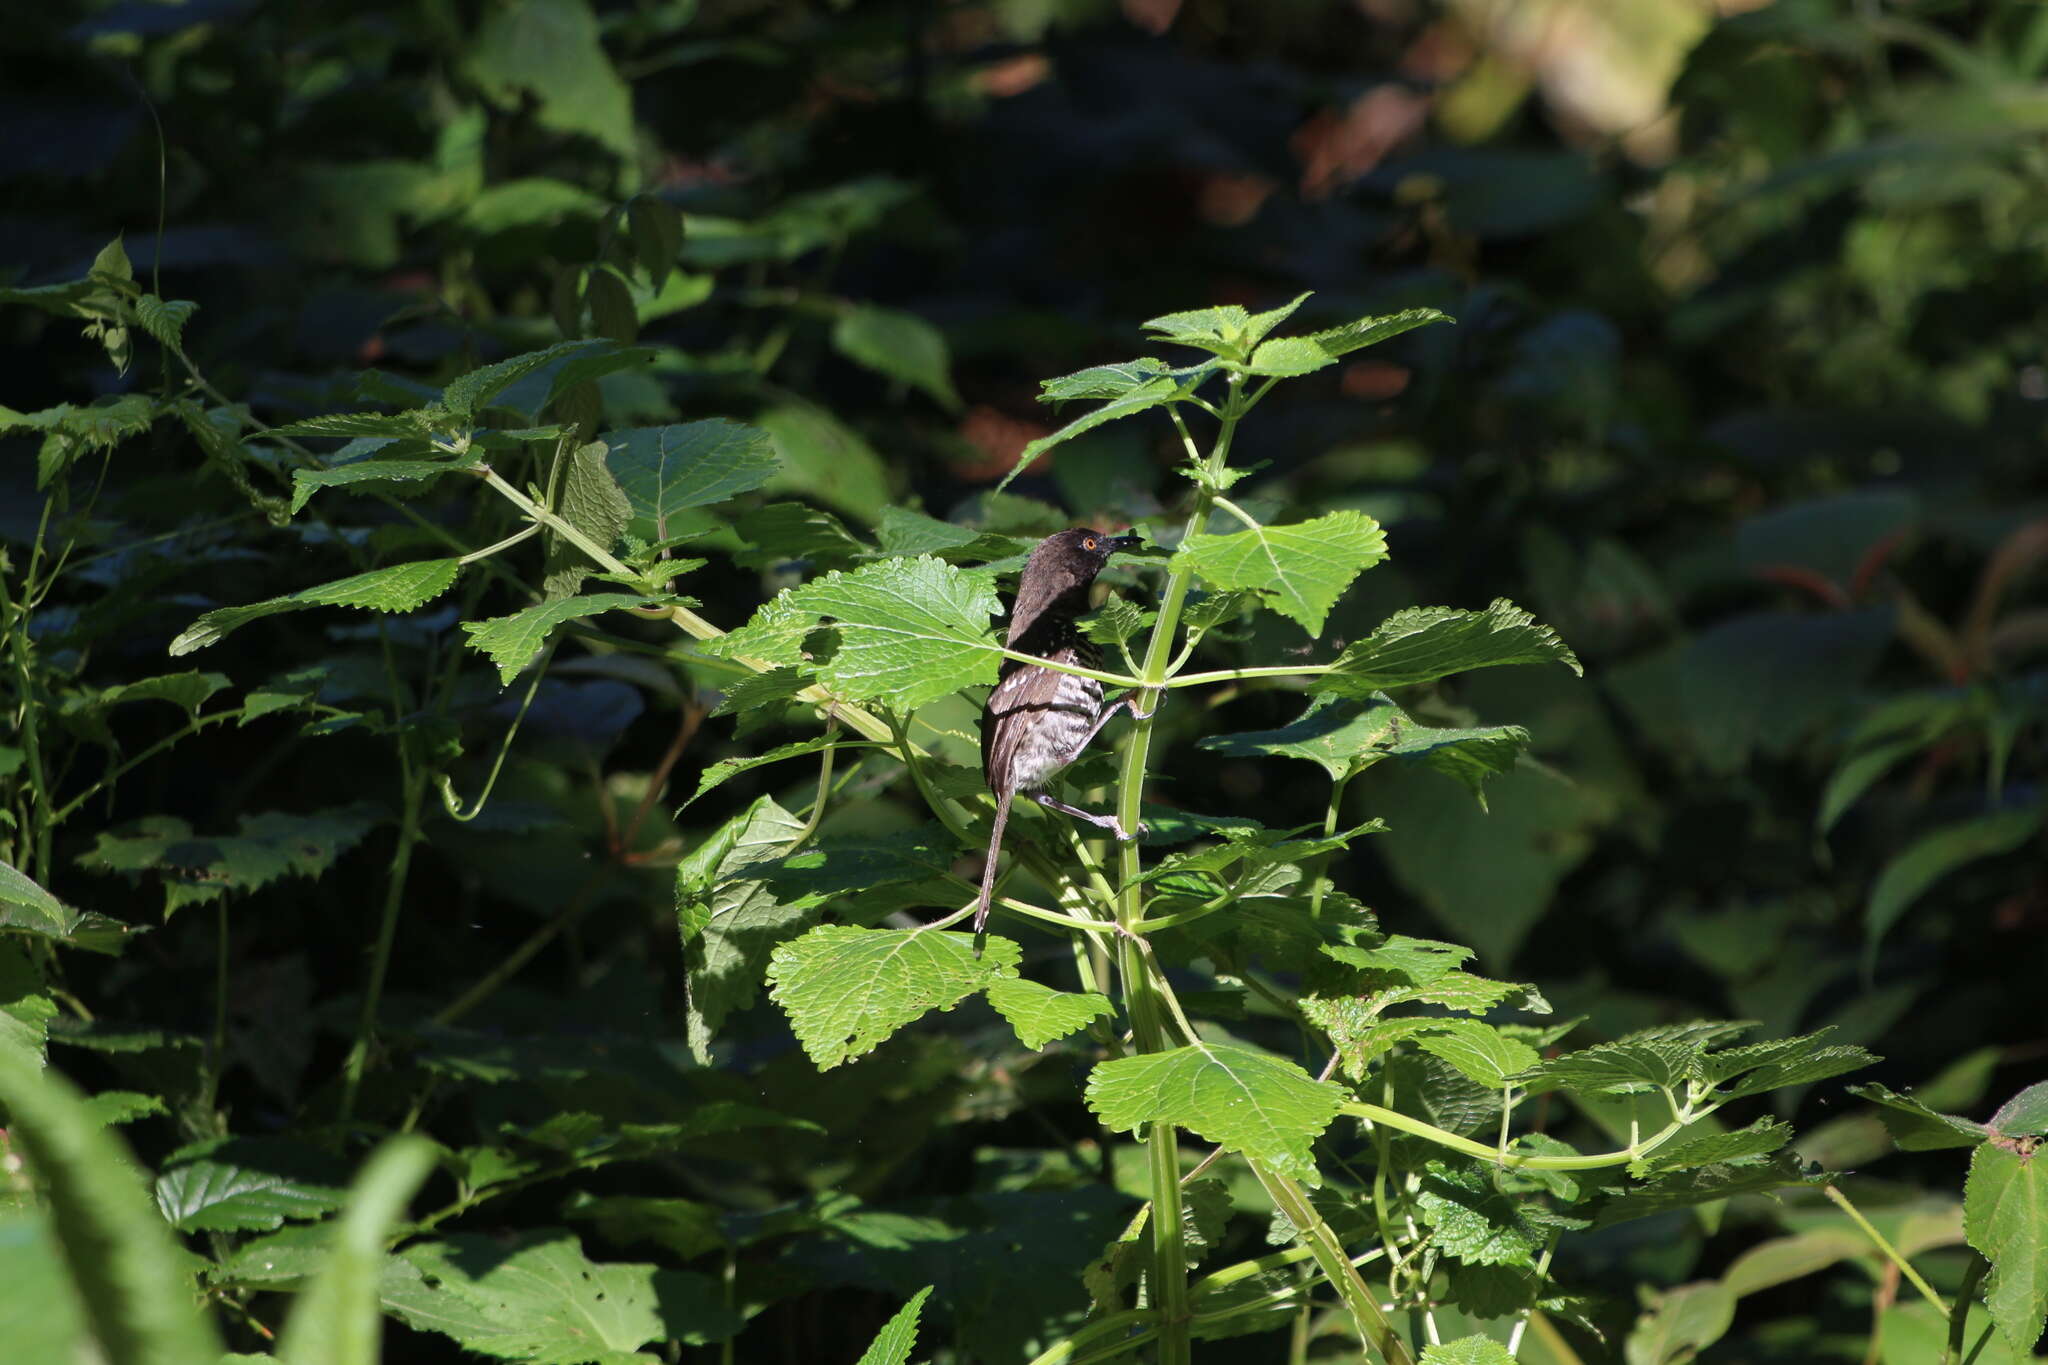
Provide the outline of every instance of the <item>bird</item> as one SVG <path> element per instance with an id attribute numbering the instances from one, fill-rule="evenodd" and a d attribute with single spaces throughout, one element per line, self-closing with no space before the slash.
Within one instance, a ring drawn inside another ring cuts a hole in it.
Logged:
<path id="1" fill-rule="evenodd" d="M 1105 708 L 1101 682 L 1042 665 L 1005 660 L 998 681 L 984 705 L 981 732 L 984 776 L 997 801 L 973 928 L 978 941 L 989 915 L 998 859 L 1012 802 L 1022 792 L 1039 804 L 1112 832 L 1120 842 L 1131 838 L 1114 815 L 1098 815 L 1059 802 L 1042 789 L 1078 757 L 1101 728 L 1122 709 L 1144 718 L 1125 698 Z M 1034 547 L 1021 573 L 1005 644 L 1010 650 L 1069 665 L 1093 668 L 1100 664 L 1097 649 L 1078 631 L 1077 620 L 1087 610 L 1090 586 L 1112 554 L 1138 547 L 1141 537 L 1079 528 L 1052 535 Z"/>

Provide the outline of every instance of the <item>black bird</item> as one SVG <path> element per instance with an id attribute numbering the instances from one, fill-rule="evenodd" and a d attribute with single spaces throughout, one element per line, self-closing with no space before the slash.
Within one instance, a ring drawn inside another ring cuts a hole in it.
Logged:
<path id="1" fill-rule="evenodd" d="M 974 929 L 979 936 L 988 917 L 998 858 L 1012 801 L 1022 791 L 1044 806 L 1112 831 L 1119 840 L 1129 838 L 1114 815 L 1091 814 L 1055 800 L 1041 789 L 1080 754 L 1102 726 L 1129 702 L 1123 699 L 1105 709 L 1100 682 L 1040 665 L 1007 660 L 983 710 L 982 741 L 985 777 L 997 803 Z M 1089 588 L 1111 554 L 1137 547 L 1141 539 L 1076 528 L 1045 539 L 1033 550 L 1021 574 L 1006 642 L 1010 650 L 1076 666 L 1098 667 L 1098 650 L 1077 630 L 1076 619 L 1088 610 Z"/>

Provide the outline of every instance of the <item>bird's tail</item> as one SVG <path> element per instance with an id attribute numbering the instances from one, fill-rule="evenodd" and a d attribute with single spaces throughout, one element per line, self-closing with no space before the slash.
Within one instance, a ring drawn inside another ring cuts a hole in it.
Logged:
<path id="1" fill-rule="evenodd" d="M 982 934 L 990 912 L 992 895 L 1001 847 L 1014 793 L 1005 792 L 998 797 L 973 929 L 977 936 Z"/>

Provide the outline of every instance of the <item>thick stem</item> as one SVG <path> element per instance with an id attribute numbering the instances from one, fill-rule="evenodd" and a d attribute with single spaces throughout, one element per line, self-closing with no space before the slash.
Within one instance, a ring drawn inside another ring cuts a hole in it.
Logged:
<path id="1" fill-rule="evenodd" d="M 1251 1169 L 1308 1246 L 1325 1278 L 1333 1285 L 1349 1310 L 1361 1339 L 1377 1352 L 1385 1365 L 1414 1365 L 1414 1359 L 1384 1314 L 1333 1230 L 1323 1221 L 1298 1183 L 1251 1162 Z"/>

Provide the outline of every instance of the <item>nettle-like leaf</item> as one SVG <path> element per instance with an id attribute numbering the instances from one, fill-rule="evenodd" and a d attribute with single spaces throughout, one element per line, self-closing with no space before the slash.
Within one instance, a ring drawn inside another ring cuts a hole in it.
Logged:
<path id="1" fill-rule="evenodd" d="M 997 979 L 1015 975 L 1022 950 L 1011 940 L 989 936 L 983 956 L 976 958 L 972 935 L 926 930 L 879 930 L 828 924 L 774 950 L 768 972 L 772 998 L 783 1007 L 803 1049 L 820 1070 L 827 1070 L 873 1049 L 899 1029 L 933 1009 L 949 1009 Z"/>
<path id="2" fill-rule="evenodd" d="M 1308 689 L 1367 700 L 1380 689 L 1426 682 L 1475 668 L 1558 661 L 1583 674 L 1575 655 L 1551 630 L 1505 599 L 1496 599 L 1484 612 L 1472 612 L 1443 607 L 1421 607 L 1404 610 L 1387 619 L 1366 639 L 1347 648 L 1330 671 L 1312 678 Z"/>
<path id="3" fill-rule="evenodd" d="M 749 674 L 724 685 L 722 699 L 710 713 L 713 717 L 739 713 L 788 700 L 815 682 L 815 677 L 791 666 L 780 666 L 758 673 Z"/>
<path id="4" fill-rule="evenodd" d="M 1630 1164 L 1629 1173 L 1637 1179 L 1645 1179 L 1666 1172 L 1719 1164 L 1738 1164 L 1763 1158 L 1785 1146 L 1793 1136 L 1790 1126 L 1774 1119 L 1760 1118 L 1746 1128 L 1669 1144 Z"/>
<path id="5" fill-rule="evenodd" d="M 119 953 L 136 928 L 96 912 L 80 911 L 65 904 L 5 860 L 0 860 L 0 931 L 12 930 L 36 934 L 66 945 L 104 953 Z"/>
<path id="6" fill-rule="evenodd" d="M 549 636 L 565 623 L 609 611 L 651 605 L 646 597 L 628 593 L 601 593 L 562 599 L 534 605 L 511 615 L 483 621 L 460 623 L 470 646 L 489 657 L 500 673 L 501 684 L 509 684 L 539 653 Z"/>
<path id="7" fill-rule="evenodd" d="M 1986 1304 L 2004 1339 L 2017 1357 L 2030 1356 L 2048 1318 L 2048 1161 L 2032 1138 L 1991 1140 L 1973 1152 L 1964 1194 L 1965 1231 L 1969 1244 L 1992 1264 L 1986 1288 Z"/>
<path id="8" fill-rule="evenodd" d="M 342 1171 L 315 1151 L 266 1142 L 233 1140 L 213 1147 L 205 1156 L 167 1169 L 155 1182 L 156 1200 L 167 1222 L 179 1230 L 224 1232 L 277 1229 L 287 1220 L 303 1221 L 320 1218 L 340 1207 L 345 1196 Z"/>
<path id="9" fill-rule="evenodd" d="M 714 504 L 763 486 L 780 471 L 781 464 L 768 433 L 721 418 L 659 427 L 634 429 L 608 434 L 607 464 L 631 506 L 635 521 L 651 528 L 645 538 L 661 541 L 674 533 L 671 521 L 689 509 Z"/>
<path id="10" fill-rule="evenodd" d="M 1020 536 L 987 531 L 940 520 L 917 510 L 891 506 L 883 509 L 876 523 L 876 536 L 883 554 L 909 556 L 930 554 L 949 562 L 974 564 L 1020 559 L 1031 550 L 1032 542 Z"/>
<path id="11" fill-rule="evenodd" d="M 1516 1365 L 1515 1359 L 1503 1344 L 1482 1334 L 1476 1334 L 1425 1348 L 1420 1358 L 1420 1365 Z"/>
<path id="12" fill-rule="evenodd" d="M 1664 1173 L 1645 1184 L 1624 1187 L 1601 1200 L 1594 1213 L 1593 1226 L 1603 1228 L 1670 1210 L 1697 1206 L 1748 1193 L 1764 1193 L 1791 1186 L 1823 1183 L 1825 1175 L 1806 1176 L 1795 1153 L 1781 1151 L 1769 1156 L 1736 1164 L 1716 1164 Z"/>
<path id="13" fill-rule="evenodd" d="M 1084 636 L 1094 643 L 1120 647 L 1149 627 L 1156 618 L 1156 612 L 1139 607 L 1120 596 L 1111 593 L 1096 610 L 1081 617 L 1078 624 Z"/>
<path id="14" fill-rule="evenodd" d="M 216 609 L 205 613 L 171 642 L 167 652 L 177 657 L 214 644 L 235 629 L 261 617 L 318 606 L 342 606 L 385 613 L 410 612 L 452 587 L 461 567 L 458 559 L 452 558 L 411 562 L 372 571 L 256 603 Z"/>
<path id="15" fill-rule="evenodd" d="M 1512 1077 L 1515 1083 L 1535 1092 L 1563 1088 L 1586 1094 L 1632 1094 L 1685 1086 L 1686 1081 L 1700 1074 L 1704 1045 L 1696 1039 L 1662 1039 L 1637 1036 L 1598 1045 L 1540 1063 Z"/>
<path id="16" fill-rule="evenodd" d="M 1560 1214 L 1524 1198 L 1501 1193 L 1491 1172 L 1471 1161 L 1430 1160 L 1416 1196 L 1416 1212 L 1433 1231 L 1436 1247 L 1468 1265 L 1534 1266 L 1552 1234 L 1589 1227 L 1588 1220 Z"/>
<path id="17" fill-rule="evenodd" d="M 1850 1093 L 1882 1106 L 1885 1112 L 1880 1116 L 1893 1139 L 1902 1150 L 1919 1151 L 1975 1146 L 1993 1134 L 1987 1126 L 1960 1116 L 1937 1111 L 1910 1096 L 1899 1094 L 1880 1084 L 1871 1083 L 1848 1087 Z"/>
<path id="18" fill-rule="evenodd" d="M 916 1343 L 918 1322 L 922 1307 L 933 1291 L 932 1285 L 918 1291 L 883 1327 L 855 1365 L 907 1365 Z"/>
<path id="19" fill-rule="evenodd" d="M 1473 1019 L 1433 1021 L 1437 1025 L 1417 1038 L 1418 1045 L 1448 1062 L 1469 1078 L 1490 1089 L 1505 1089 L 1510 1078 L 1540 1061 L 1540 1054 L 1525 1042 L 1507 1036 L 1491 1026 Z"/>
<path id="20" fill-rule="evenodd" d="M 1256 591 L 1271 607 L 1301 624 L 1311 637 L 1319 637 L 1330 609 L 1358 574 L 1387 558 L 1385 539 L 1378 522 L 1360 512 L 1345 510 L 1289 526 L 1261 526 L 1223 535 L 1192 535 L 1184 541 L 1169 564 L 1174 572 L 1192 571 L 1217 589 Z"/>
<path id="21" fill-rule="evenodd" d="M 762 971 L 774 947 L 808 928 L 816 917 L 812 905 L 785 905 L 762 879 L 737 873 L 784 852 L 805 829 L 805 823 L 764 796 L 694 849 L 677 867 L 675 881 L 676 910 L 685 963 L 686 1025 L 691 1048 L 700 1061 L 708 1061 L 710 1040 L 731 1011 L 750 1005 L 758 993 Z"/>
<path id="22" fill-rule="evenodd" d="M 1889 861 L 1877 879 L 1865 910 L 1866 962 L 1874 963 L 1879 944 L 1888 930 L 1926 891 L 1944 877 L 1969 863 L 2010 853 L 2031 839 L 2048 818 L 2048 805 L 2038 803 L 1996 811 L 1938 829 L 1919 838 Z"/>
<path id="23" fill-rule="evenodd" d="M 1319 764 L 1335 781 L 1390 756 L 1415 761 L 1455 778 L 1483 797 L 1485 779 L 1511 770 L 1530 739 L 1527 731 L 1517 726 L 1444 728 L 1419 725 L 1382 692 L 1358 701 L 1325 693 L 1312 699 L 1300 717 L 1281 729 L 1207 737 L 1197 746 L 1237 757 L 1266 756 L 1292 757 Z"/>
<path id="24" fill-rule="evenodd" d="M 809 756 L 828 751 L 850 749 L 868 749 L 886 747 L 872 741 L 827 735 L 783 745 L 762 754 L 737 756 L 719 761 L 706 767 L 701 774 L 697 790 L 683 803 L 686 808 L 709 791 L 733 777 L 756 768 L 790 759 Z"/>
<path id="25" fill-rule="evenodd" d="M 1023 1047 L 1036 1051 L 1054 1040 L 1078 1032 L 1095 1019 L 1111 1016 L 1114 1010 L 1109 1000 L 1101 994 L 1063 992 L 1027 979 L 1007 977 L 991 982 L 986 989 L 990 1005 L 1013 1026 Z"/>
<path id="26" fill-rule="evenodd" d="M 208 901 L 230 892 L 242 893 L 256 890 L 283 876 L 319 877 L 344 853 L 356 845 L 385 818 L 375 806 L 359 804 L 302 814 L 267 812 L 241 817 L 237 835 L 198 836 L 184 820 L 164 815 L 149 816 L 122 830 L 99 832 L 94 850 L 78 858 L 81 866 L 102 873 L 157 872 L 166 885 L 166 914 L 186 904 Z"/>
<path id="27" fill-rule="evenodd" d="M 469 1235 L 416 1244 L 388 1261 L 378 1294 L 385 1309 L 414 1328 L 441 1333 L 482 1354 L 539 1365 L 623 1365 L 649 1342 L 673 1338 L 694 1345 L 715 1343 L 736 1334 L 741 1324 L 714 1284 L 704 1276 L 641 1265 L 590 1262 L 573 1234 L 543 1230 L 526 1236 L 510 1247 L 497 1239 Z"/>
<path id="28" fill-rule="evenodd" d="M 1133 1131 L 1150 1122 L 1178 1126 L 1305 1184 L 1320 1185 L 1320 1175 L 1309 1149 L 1344 1104 L 1345 1092 L 1332 1082 L 1317 1081 L 1291 1062 L 1245 1047 L 1198 1043 L 1164 1052 L 1131 1056 L 1099 1063 L 1088 1077 L 1087 1102 L 1104 1124 L 1114 1130 Z"/>
<path id="29" fill-rule="evenodd" d="M 819 675 L 837 692 L 852 700 L 881 699 L 906 712 L 968 686 L 994 684 L 1000 659 L 988 635 L 988 622 L 1000 607 L 992 586 L 934 557 L 881 561 L 849 573 L 836 571 L 788 592 L 789 604 L 817 618 L 830 618 L 838 628 L 838 648 L 818 668 Z"/>
<path id="30" fill-rule="evenodd" d="M 733 527 L 748 547 L 735 553 L 734 561 L 743 567 L 763 569 L 798 561 L 822 569 L 848 566 L 869 552 L 869 547 L 848 532 L 843 523 L 830 513 L 795 502 L 778 502 L 740 513 Z"/>
<path id="31" fill-rule="evenodd" d="M 294 516 L 305 507 L 317 491 L 327 488 L 366 484 L 425 483 L 457 470 L 470 467 L 471 462 L 450 460 L 367 460 L 320 469 L 293 470 L 293 494 L 287 508 Z"/>

